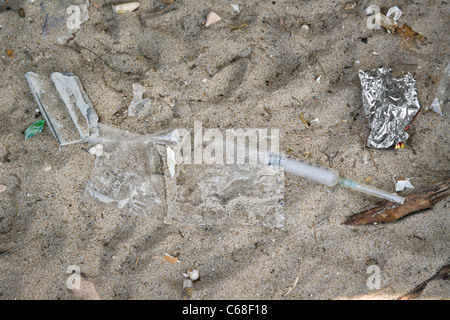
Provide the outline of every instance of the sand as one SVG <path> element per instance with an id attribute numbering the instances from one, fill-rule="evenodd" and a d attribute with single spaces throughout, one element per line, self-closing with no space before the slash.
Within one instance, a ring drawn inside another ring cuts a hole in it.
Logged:
<path id="1" fill-rule="evenodd" d="M 91 0 L 88 8 L 89 18 L 73 35 L 67 33 L 65 8 L 84 1 L 0 0 L 1 77 L 0 82 L 0 183 L 8 188 L 0 194 L 0 299 L 75 299 L 74 293 L 67 285 L 70 266 L 78 266 L 83 279 L 92 282 L 101 299 L 396 299 L 431 277 L 450 260 L 448 200 L 439 201 L 433 208 L 392 223 L 355 227 L 341 225 L 347 217 L 379 204 L 381 200 L 337 187 L 332 188 L 286 174 L 284 178 L 284 226 L 280 228 L 258 223 L 246 224 L 231 216 L 229 224 L 207 225 L 168 223 L 151 214 L 137 215 L 97 202 L 85 202 L 83 195 L 95 163 L 86 143 L 60 147 L 48 127 L 31 139 L 24 140 L 24 132 L 31 123 L 42 118 L 24 76 L 26 72 L 73 72 L 80 78 L 102 124 L 139 134 L 150 134 L 177 128 L 193 129 L 194 121 L 201 121 L 204 128 L 277 128 L 281 131 L 280 149 L 288 155 L 338 170 L 340 175 L 394 192 L 393 176 L 409 177 L 415 188 L 398 193 L 405 196 L 442 180 L 449 174 L 448 119 L 426 109 L 433 99 L 441 74 L 449 60 L 449 5 L 443 1 L 358 1 L 353 8 L 344 1 L 199 1 L 179 0 L 170 5 L 158 0 L 141 0 L 137 11 L 116 15 L 109 0 Z M 422 109 L 409 130 L 410 137 L 402 150 L 369 149 L 364 145 L 369 132 L 363 112 L 358 70 L 369 70 L 389 66 L 397 77 L 409 72 L 415 76 Z M 396 4 L 403 12 L 399 22 L 406 23 L 426 38 L 426 43 L 380 30 L 367 30 L 364 9 L 371 4 L 379 4 L 384 12 Z M 150 115 L 142 118 L 127 116 L 135 82 L 150 89 L 150 96 L 158 108 Z M 419 299 L 449 299 L 450 293 L 448 281 L 436 280 L 429 283 Z M 197 268 L 200 276 L 187 296 L 183 288 L 183 272 Z M 374 288 L 367 285 L 369 266 L 379 267 L 380 286 Z M 203 24 L 211 11 L 222 19 L 206 28 Z M 164 252 L 176 257 L 180 263 L 170 263 L 164 259 Z M 239 5 L 239 14 L 231 5 Z M 26 17 L 18 15 L 22 7 Z M 295 287 L 285 292 L 296 281 Z"/>

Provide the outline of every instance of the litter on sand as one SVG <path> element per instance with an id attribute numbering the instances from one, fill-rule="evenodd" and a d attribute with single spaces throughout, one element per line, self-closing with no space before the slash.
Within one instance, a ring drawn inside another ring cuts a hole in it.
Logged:
<path id="1" fill-rule="evenodd" d="M 45 120 L 46 119 L 42 119 L 35 122 L 26 129 L 25 134 L 25 140 L 26 140 L 41 132 L 42 132 L 44 126 Z"/>
<path id="2" fill-rule="evenodd" d="M 436 96 L 429 108 L 440 115 L 444 115 L 445 110 L 448 110 L 448 105 L 450 101 L 450 61 L 443 73 L 436 92 Z"/>
<path id="3" fill-rule="evenodd" d="M 361 81 L 363 106 L 365 115 L 368 120 L 371 131 L 367 141 L 368 147 L 381 148 L 388 148 L 395 144 L 395 148 L 403 148 L 405 143 L 409 136 L 405 130 L 408 129 L 420 109 L 420 105 L 417 96 L 415 80 L 409 73 L 402 78 L 394 78 L 391 73 L 391 69 L 385 68 L 380 68 L 367 72 L 360 70 L 359 73 L 360 83 Z"/>
<path id="4" fill-rule="evenodd" d="M 398 179 L 394 179 L 395 183 L 395 190 L 396 192 L 401 191 L 403 191 L 405 188 L 414 189 L 414 186 L 411 184 L 410 179 L 411 178 L 407 178 L 399 177 Z"/>
<path id="5" fill-rule="evenodd" d="M 83 89 L 80 81 L 75 74 L 54 72 L 48 77 L 39 75 L 33 72 L 26 72 L 26 78 L 31 90 L 40 110 L 57 141 L 62 145 L 64 145 L 87 141 L 91 134 L 95 134 L 98 117 L 87 95 Z"/>
<path id="6" fill-rule="evenodd" d="M 398 26 L 398 21 L 403 12 L 399 8 L 395 6 L 390 8 L 386 14 L 386 15 L 382 14 L 379 5 L 372 5 L 367 7 L 365 11 L 368 16 L 367 21 L 367 28 L 376 30 L 382 27 L 386 28 L 390 31 L 394 31 Z"/>

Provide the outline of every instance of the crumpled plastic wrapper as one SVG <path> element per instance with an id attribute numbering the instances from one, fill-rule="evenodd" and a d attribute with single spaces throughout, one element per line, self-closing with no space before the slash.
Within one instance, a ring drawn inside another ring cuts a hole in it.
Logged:
<path id="1" fill-rule="evenodd" d="M 394 78 L 391 73 L 391 69 L 387 68 L 380 68 L 367 72 L 360 70 L 359 73 L 362 89 L 362 96 L 365 115 L 368 119 L 369 125 L 371 131 L 367 141 L 368 147 L 381 148 L 388 148 L 394 144 L 396 148 L 402 147 L 409 136 L 405 130 L 408 128 L 420 109 L 420 105 L 417 97 L 416 82 L 414 78 L 408 74 L 401 78 Z"/>

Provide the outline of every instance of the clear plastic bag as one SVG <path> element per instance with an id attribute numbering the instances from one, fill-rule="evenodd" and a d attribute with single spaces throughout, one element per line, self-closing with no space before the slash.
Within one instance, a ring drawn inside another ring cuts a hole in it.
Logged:
<path id="1" fill-rule="evenodd" d="M 436 96 L 429 108 L 439 114 L 444 116 L 444 115 L 448 118 L 449 114 L 448 110 L 448 106 L 450 99 L 450 62 L 449 62 L 443 74 L 436 92 Z"/>
<path id="2" fill-rule="evenodd" d="M 99 136 L 90 142 L 103 145 L 103 152 L 96 160 L 95 165 L 85 191 L 85 199 L 96 200 L 133 214 L 151 215 L 168 224 L 195 225 L 229 225 L 236 224 L 261 225 L 280 228 L 284 226 L 283 202 L 284 194 L 284 173 L 281 167 L 258 164 L 194 164 L 186 160 L 183 152 L 192 139 L 187 139 L 189 131 L 174 130 L 167 133 L 155 135 L 139 135 L 99 124 Z M 175 152 L 175 170 L 173 176 L 169 170 L 167 153 L 168 147 Z"/>

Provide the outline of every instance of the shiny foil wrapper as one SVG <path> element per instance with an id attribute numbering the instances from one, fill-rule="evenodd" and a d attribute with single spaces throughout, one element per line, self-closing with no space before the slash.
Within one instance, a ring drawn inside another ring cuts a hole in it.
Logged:
<path id="1" fill-rule="evenodd" d="M 401 78 L 394 78 L 391 73 L 391 69 L 385 68 L 380 68 L 367 72 L 360 70 L 359 75 L 362 88 L 362 96 L 365 115 L 368 120 L 371 131 L 367 141 L 368 147 L 381 148 L 387 148 L 393 145 L 397 146 L 402 144 L 410 137 L 406 131 L 420 109 L 416 88 L 416 81 L 409 73 Z"/>

